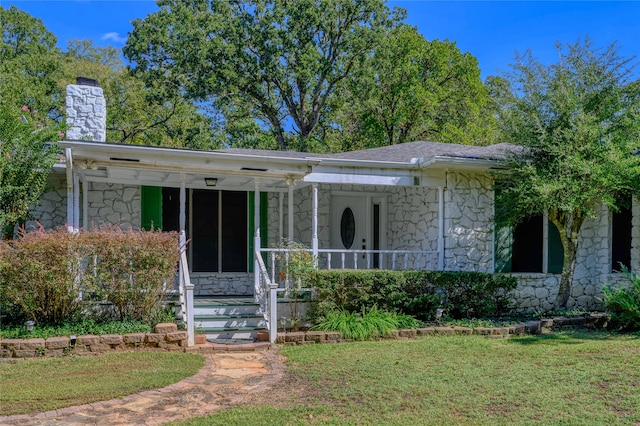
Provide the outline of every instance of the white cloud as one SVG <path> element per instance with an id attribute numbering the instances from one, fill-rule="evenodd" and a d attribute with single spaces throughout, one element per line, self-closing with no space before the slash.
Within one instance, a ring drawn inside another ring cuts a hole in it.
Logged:
<path id="1" fill-rule="evenodd" d="M 125 37 L 120 36 L 119 33 L 115 32 L 108 32 L 110 33 L 105 33 L 101 38 L 102 41 L 106 40 L 114 42 L 114 43 L 123 44 L 126 42 L 127 38 Z"/>

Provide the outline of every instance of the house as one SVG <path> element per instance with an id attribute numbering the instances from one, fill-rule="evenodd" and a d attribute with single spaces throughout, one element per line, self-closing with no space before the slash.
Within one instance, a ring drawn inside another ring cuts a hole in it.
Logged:
<path id="1" fill-rule="evenodd" d="M 553 308 L 560 278 L 562 251 L 556 228 L 544 217 L 534 217 L 514 229 L 497 227 L 494 222 L 494 199 L 492 170 L 512 146 L 508 144 L 480 147 L 419 141 L 392 146 L 335 154 L 319 154 L 243 149 L 203 151 L 104 143 L 104 100 L 98 87 L 71 85 L 67 91 L 68 139 L 59 143 L 66 153 L 66 164 L 56 165 L 49 181 L 54 189 L 44 195 L 32 215 L 46 227 L 63 226 L 90 228 L 105 222 L 123 226 L 185 231 L 191 243 L 187 258 L 189 276 L 197 296 L 233 296 L 254 295 L 258 286 L 256 247 L 273 247 L 284 238 L 307 244 L 318 257 L 319 267 L 374 268 L 419 268 L 460 271 L 507 272 L 517 275 L 520 283 L 513 296 L 519 310 L 541 310 Z M 615 214 L 602 207 L 597 217 L 584 223 L 569 306 L 592 307 L 598 305 L 603 284 L 619 280 L 619 261 L 636 271 L 640 266 L 640 202 L 634 200 L 632 208 Z"/>

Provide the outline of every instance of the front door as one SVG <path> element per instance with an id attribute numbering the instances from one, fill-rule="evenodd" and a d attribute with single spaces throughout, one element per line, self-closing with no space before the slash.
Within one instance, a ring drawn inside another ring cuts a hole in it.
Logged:
<path id="1" fill-rule="evenodd" d="M 331 236 L 331 248 L 342 250 L 376 250 L 381 249 L 381 227 L 384 223 L 380 219 L 380 202 L 375 200 L 370 196 L 363 196 L 356 193 L 352 195 L 332 195 Z M 344 267 L 361 269 L 379 267 L 379 257 L 376 255 L 360 253 L 356 254 L 348 252 L 344 254 Z M 331 268 L 343 268 L 343 262 L 342 253 L 331 253 Z"/>

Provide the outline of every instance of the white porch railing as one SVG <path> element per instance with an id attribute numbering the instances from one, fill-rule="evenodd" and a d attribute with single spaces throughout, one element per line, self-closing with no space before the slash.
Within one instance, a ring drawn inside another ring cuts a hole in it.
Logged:
<path id="1" fill-rule="evenodd" d="M 439 251 L 403 250 L 360 250 L 318 249 L 317 267 L 321 269 L 380 269 L 403 270 L 439 270 Z M 259 248 L 255 254 L 256 262 L 255 299 L 260 305 L 262 313 L 268 325 L 271 342 L 275 342 L 277 335 L 277 291 L 285 291 L 290 279 L 286 272 L 290 254 L 294 250 L 283 248 Z M 267 258 L 267 266 L 262 258 L 264 254 Z M 307 248 L 308 252 L 312 254 L 312 250 Z"/>
<path id="2" fill-rule="evenodd" d="M 190 280 L 189 269 L 186 254 L 186 237 L 184 231 L 181 231 L 179 239 L 179 246 L 181 254 L 179 262 L 179 298 L 181 309 L 182 320 L 186 324 L 188 335 L 188 346 L 193 346 L 195 342 L 194 305 L 194 286 Z"/>
<path id="3" fill-rule="evenodd" d="M 439 254 L 437 250 L 431 251 L 409 250 L 355 250 L 333 249 L 318 249 L 318 255 L 317 264 L 319 269 L 379 269 L 402 270 L 438 270 Z M 287 282 L 289 278 L 280 271 L 286 271 L 285 266 L 289 258 L 290 249 L 280 248 L 261 248 L 260 253 L 267 254 L 268 274 L 272 283 Z M 307 249 L 308 253 L 312 253 L 312 249 Z"/>
<path id="4" fill-rule="evenodd" d="M 268 272 L 259 249 L 255 253 L 256 263 L 257 267 L 255 271 L 256 278 L 255 283 L 254 295 L 255 299 L 260 305 L 260 311 L 267 323 L 269 334 L 270 342 L 275 342 L 277 335 L 277 294 L 279 285 L 276 281 L 271 279 Z"/>

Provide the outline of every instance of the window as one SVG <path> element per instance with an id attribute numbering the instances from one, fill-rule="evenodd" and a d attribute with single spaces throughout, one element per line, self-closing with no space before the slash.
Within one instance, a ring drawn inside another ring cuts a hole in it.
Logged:
<path id="1" fill-rule="evenodd" d="M 617 212 L 612 212 L 611 231 L 612 238 L 611 239 L 612 258 L 611 268 L 613 272 L 619 272 L 625 267 L 629 270 L 631 265 L 632 219 L 631 207 L 623 207 Z"/>
<path id="2" fill-rule="evenodd" d="M 187 220 L 186 227 L 190 241 L 190 250 L 191 268 L 193 272 L 251 272 L 253 263 L 248 260 L 253 258 L 253 193 L 241 191 L 189 190 L 187 194 L 186 216 Z M 143 229 L 179 230 L 179 188 L 141 187 L 141 220 Z M 261 193 L 261 232 L 263 244 L 267 243 L 267 193 Z"/>
<path id="3" fill-rule="evenodd" d="M 561 242 L 559 233 L 555 225 L 547 220 L 546 227 L 543 215 L 535 215 L 526 219 L 514 227 L 506 226 L 497 223 L 495 237 L 495 272 L 559 273 L 562 271 L 564 253 Z M 546 265 L 544 261 L 546 255 Z"/>

